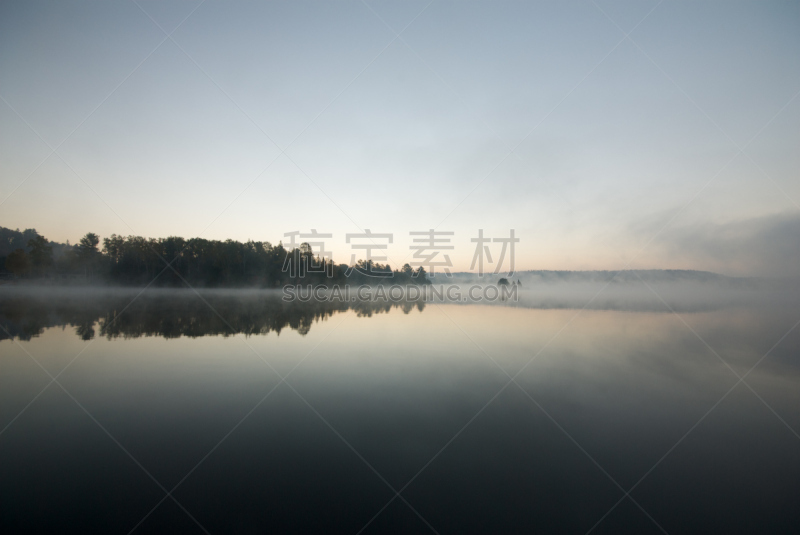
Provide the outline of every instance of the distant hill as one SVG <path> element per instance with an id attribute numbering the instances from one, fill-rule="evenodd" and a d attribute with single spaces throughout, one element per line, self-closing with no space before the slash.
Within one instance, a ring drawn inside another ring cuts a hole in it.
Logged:
<path id="1" fill-rule="evenodd" d="M 453 273 L 451 279 L 441 272 L 429 277 L 435 283 L 445 283 L 450 282 L 458 284 L 481 283 L 493 283 L 503 276 L 511 282 L 520 282 L 522 286 L 533 285 L 567 283 L 603 283 L 611 281 L 612 284 L 625 283 L 638 283 L 642 280 L 649 283 L 689 282 L 731 284 L 740 285 L 747 285 L 756 279 L 732 277 L 711 272 L 695 270 L 652 270 L 623 270 L 619 271 L 605 270 L 574 271 L 548 270 L 532 270 L 515 272 L 512 277 L 505 273 L 480 275 L 465 272 Z"/>

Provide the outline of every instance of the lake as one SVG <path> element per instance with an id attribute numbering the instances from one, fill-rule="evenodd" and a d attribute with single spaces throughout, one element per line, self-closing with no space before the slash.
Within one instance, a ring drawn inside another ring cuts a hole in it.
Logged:
<path id="1" fill-rule="evenodd" d="M 383 303 L 283 303 L 278 292 L 161 290 L 0 289 L 0 532 L 154 533 L 796 533 L 800 527 L 800 328 L 800 300 L 781 291 L 712 290 L 716 298 L 664 288 L 664 297 L 612 288 L 583 308 L 595 290 L 554 287 L 522 289 L 522 301 L 475 305 L 449 302 Z"/>

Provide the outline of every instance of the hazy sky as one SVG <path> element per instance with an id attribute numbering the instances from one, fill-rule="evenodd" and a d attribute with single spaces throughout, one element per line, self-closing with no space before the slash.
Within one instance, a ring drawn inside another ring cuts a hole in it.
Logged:
<path id="1" fill-rule="evenodd" d="M 393 265 L 409 260 L 410 231 L 436 229 L 455 232 L 451 257 L 457 269 L 469 269 L 478 228 L 491 238 L 517 232 L 517 269 L 699 268 L 734 274 L 790 274 L 800 265 L 800 7 L 798 2 L 427 2 L 160 2 L 2 2 L 0 16 L 0 226 L 36 229 L 50 239 L 75 242 L 83 233 L 247 239 L 277 242 L 293 230 L 333 233 L 328 245 L 337 261 L 349 262 L 351 251 L 344 234 L 369 230 L 394 234 L 389 253 Z"/>

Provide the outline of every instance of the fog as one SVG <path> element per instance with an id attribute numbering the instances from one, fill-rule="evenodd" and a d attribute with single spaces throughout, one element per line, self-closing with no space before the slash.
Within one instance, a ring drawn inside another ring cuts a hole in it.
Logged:
<path id="1" fill-rule="evenodd" d="M 711 274 L 622 273 L 618 278 L 607 272 L 562 273 L 542 272 L 520 274 L 511 286 L 501 287 L 471 275 L 459 274 L 450 279 L 439 277 L 429 286 L 354 286 L 347 289 L 296 287 L 291 292 L 278 289 L 187 289 L 5 285 L 0 291 L 0 338 L 28 340 L 53 327 L 72 327 L 82 339 L 151 336 L 170 338 L 241 334 L 252 335 L 278 334 L 288 328 L 304 335 L 317 323 L 340 313 L 352 311 L 363 318 L 396 310 L 406 314 L 425 311 L 427 307 L 445 304 L 480 307 L 502 307 L 536 309 L 561 309 L 690 314 L 728 309 L 747 309 L 793 311 L 800 302 L 800 287 L 772 280 L 727 278 Z"/>
<path id="2" fill-rule="evenodd" d="M 658 234 L 650 252 L 654 258 L 669 259 L 669 264 L 690 265 L 731 275 L 788 278 L 796 278 L 800 273 L 800 213 L 793 211 L 778 213 L 761 217 L 719 222 L 694 222 L 679 224 L 664 230 L 664 219 L 674 217 L 673 213 L 661 215 L 634 227 L 633 233 L 639 241 L 646 242 Z"/>

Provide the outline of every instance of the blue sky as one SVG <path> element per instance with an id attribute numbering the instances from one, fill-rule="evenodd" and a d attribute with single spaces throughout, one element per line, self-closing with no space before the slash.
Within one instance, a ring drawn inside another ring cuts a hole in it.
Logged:
<path id="1" fill-rule="evenodd" d="M 800 259 L 800 180 L 800 4 L 785 2 L 319 2 L 3 2 L 0 11 L 0 226 L 37 229 L 50 239 L 75 241 L 86 232 L 280 241 L 287 231 L 315 229 L 334 234 L 328 247 L 342 263 L 352 254 L 344 235 L 368 229 L 395 234 L 388 254 L 393 265 L 409 260 L 410 232 L 434 228 L 455 232 L 451 257 L 456 269 L 468 269 L 478 228 L 491 237 L 518 233 L 517 269 L 611 269 L 625 266 L 710 269 L 735 274 L 790 274 Z"/>

